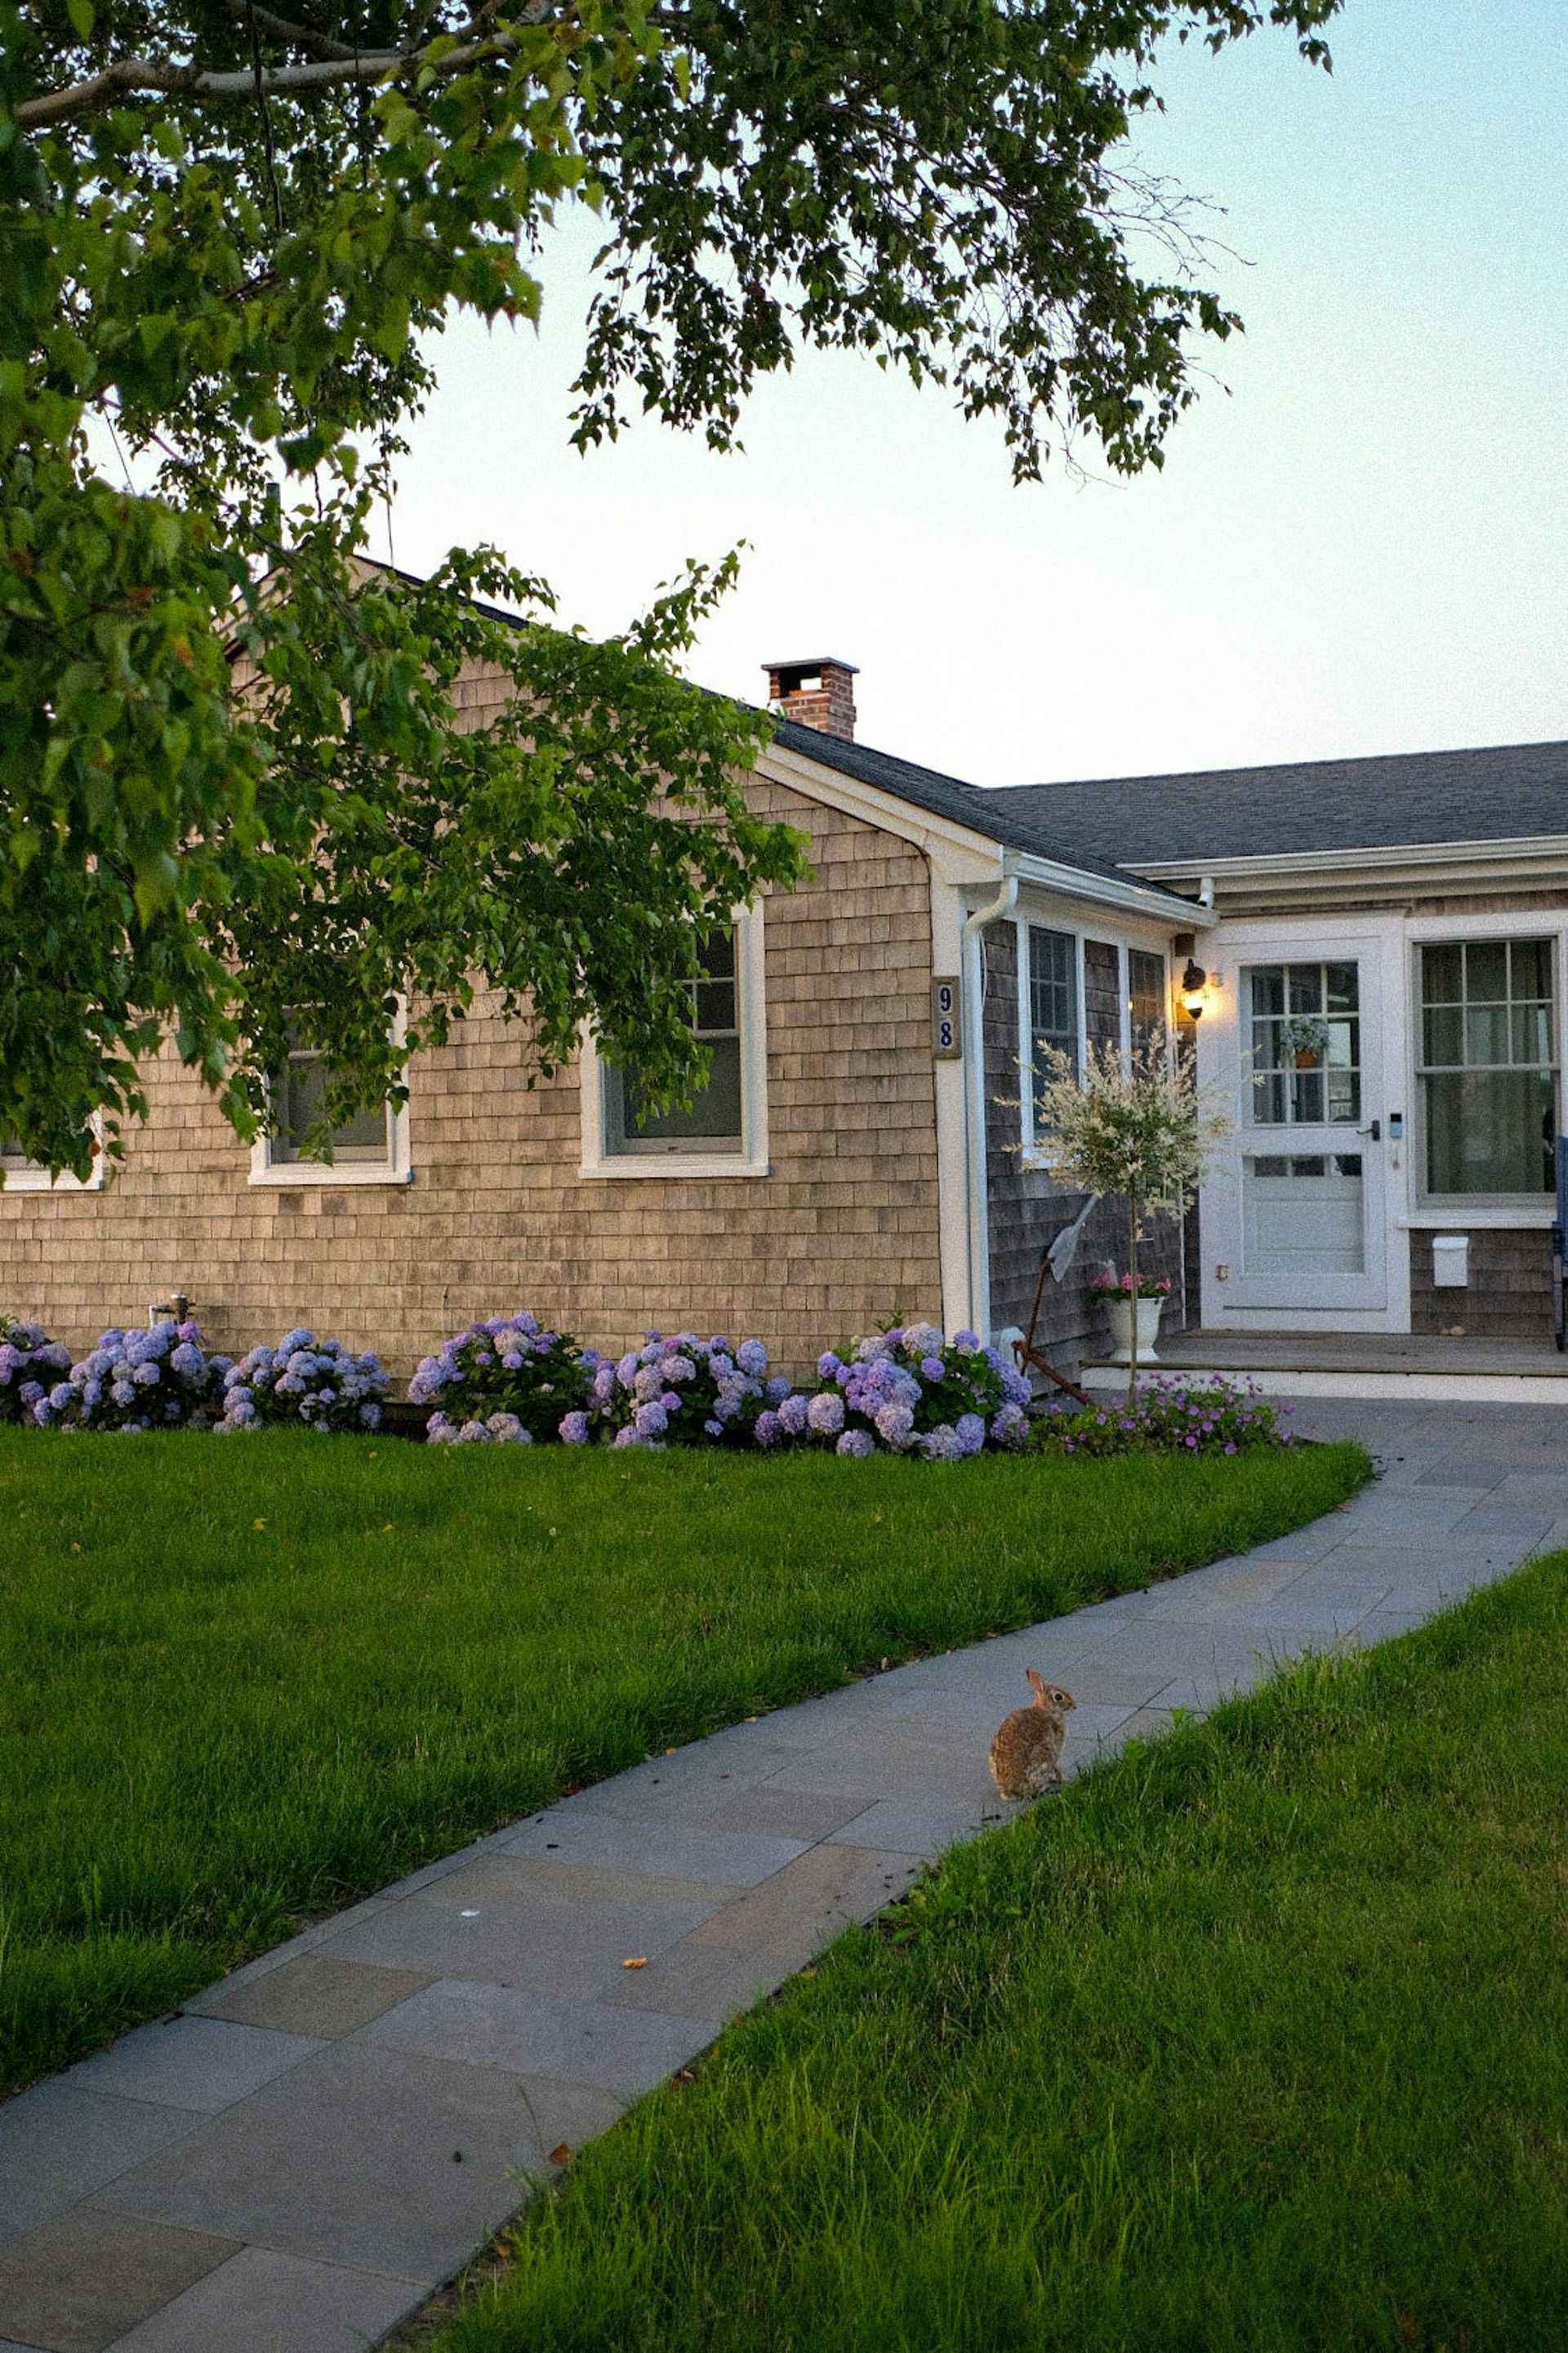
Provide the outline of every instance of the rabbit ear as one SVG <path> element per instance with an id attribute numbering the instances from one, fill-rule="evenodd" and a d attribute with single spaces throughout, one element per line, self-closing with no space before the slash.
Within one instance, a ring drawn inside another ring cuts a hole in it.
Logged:
<path id="1" fill-rule="evenodd" d="M 1042 1677 L 1038 1670 L 1031 1668 L 1026 1671 L 1026 1679 L 1034 1692 L 1037 1702 L 1044 1702 L 1045 1689 Z"/>

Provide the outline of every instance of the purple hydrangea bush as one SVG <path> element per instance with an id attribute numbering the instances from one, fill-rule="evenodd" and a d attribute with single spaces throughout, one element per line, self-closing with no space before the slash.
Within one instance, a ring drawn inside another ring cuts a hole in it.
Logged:
<path id="1" fill-rule="evenodd" d="M 563 1418 L 558 1433 L 567 1444 L 585 1445 L 599 1438 L 617 1446 L 768 1444 L 763 1425 L 792 1395 L 788 1379 L 768 1374 L 768 1353 L 763 1342 L 752 1338 L 733 1346 L 722 1334 L 703 1340 L 689 1331 L 670 1336 L 651 1331 L 642 1347 L 598 1363 L 591 1374 L 590 1396 L 583 1409 Z"/>
<path id="2" fill-rule="evenodd" d="M 321 1340 L 302 1326 L 287 1333 L 274 1347 L 257 1345 L 229 1369 L 226 1377 L 219 1431 L 231 1433 L 296 1421 L 322 1433 L 374 1430 L 379 1427 L 389 1377 L 374 1350 L 357 1355 L 334 1339 Z"/>
<path id="3" fill-rule="evenodd" d="M 64 1344 L 50 1341 L 39 1324 L 20 1319 L 0 1318 L 0 1423 L 19 1423 L 32 1420 L 34 1409 L 71 1367 L 70 1351 Z"/>
<path id="4" fill-rule="evenodd" d="M 779 1409 L 777 1439 L 833 1443 L 839 1453 L 858 1455 L 884 1451 L 954 1461 L 991 1449 L 1018 1451 L 1026 1436 L 1030 1385 L 996 1348 L 983 1345 L 973 1332 L 959 1331 L 950 1341 L 931 1324 L 915 1323 L 861 1338 L 848 1357 L 829 1350 L 817 1362 L 821 1388 L 812 1398 L 788 1399 Z"/>
<path id="5" fill-rule="evenodd" d="M 477 1321 L 445 1342 L 437 1353 L 420 1361 L 407 1391 L 412 1402 L 437 1406 L 426 1430 L 432 1442 L 527 1442 L 563 1436 L 563 1424 L 592 1403 L 591 1384 L 603 1367 L 597 1351 L 581 1348 L 571 1337 L 542 1327 L 530 1312 Z"/>
<path id="6" fill-rule="evenodd" d="M 1047 1409 L 1036 1424 L 1035 1443 L 1047 1452 L 1098 1457 L 1138 1451 L 1233 1455 L 1249 1447 L 1289 1447 L 1302 1442 L 1281 1423 L 1289 1408 L 1278 1409 L 1266 1399 L 1256 1383 L 1220 1380 L 1187 1387 L 1173 1377 L 1141 1381 L 1131 1401 L 1121 1397 L 1085 1409 L 1061 1402 Z"/>
<path id="7" fill-rule="evenodd" d="M 211 1427 L 222 1409 L 224 1383 L 233 1363 L 229 1356 L 206 1354 L 200 1327 L 194 1322 L 176 1323 L 171 1317 L 145 1329 L 108 1328 L 83 1359 L 32 1405 L 32 1418 L 38 1426 L 101 1430 L 143 1430 L 181 1427 Z"/>

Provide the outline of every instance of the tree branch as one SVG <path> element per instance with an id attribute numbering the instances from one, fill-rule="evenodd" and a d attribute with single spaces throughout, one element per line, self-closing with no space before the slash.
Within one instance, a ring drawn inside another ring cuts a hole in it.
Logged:
<path id="1" fill-rule="evenodd" d="M 196 65 L 169 66 L 149 59 L 121 59 L 85 80 L 16 105 L 15 119 L 23 131 L 40 129 L 102 110 L 122 93 L 153 91 L 208 101 L 255 100 L 258 80 L 250 69 L 214 72 Z M 444 79 L 489 56 L 504 56 L 517 46 L 511 35 L 498 33 L 432 57 L 429 47 L 372 51 L 265 69 L 261 84 L 262 95 L 300 96 L 346 84 L 376 82 L 417 69 Z M 551 12 L 547 0 L 519 11 L 523 21 L 542 22 Z"/>
<path id="2" fill-rule="evenodd" d="M 318 56 L 342 60 L 352 59 L 357 55 L 353 47 L 304 24 L 294 21 L 260 5 L 247 10 L 247 0 L 220 0 L 227 14 L 238 22 L 247 23 L 252 18 L 258 26 L 279 37 L 313 50 Z"/>

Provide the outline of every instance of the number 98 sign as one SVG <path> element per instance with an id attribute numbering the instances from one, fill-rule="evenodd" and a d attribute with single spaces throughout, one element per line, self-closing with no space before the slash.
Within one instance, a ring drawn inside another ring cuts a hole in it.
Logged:
<path id="1" fill-rule="evenodd" d="M 960 1060 L 963 1052 L 959 1009 L 959 983 L 956 976 L 934 976 L 932 984 L 932 1048 L 934 1060 Z"/>

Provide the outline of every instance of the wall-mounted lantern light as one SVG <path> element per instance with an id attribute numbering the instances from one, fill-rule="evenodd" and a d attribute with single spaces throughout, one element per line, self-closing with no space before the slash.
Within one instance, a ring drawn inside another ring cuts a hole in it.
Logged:
<path id="1" fill-rule="evenodd" d="M 1180 983 L 1180 995 L 1183 1007 L 1189 1018 L 1195 1021 L 1200 1018 L 1204 1009 L 1204 994 L 1208 977 L 1204 968 L 1189 956 Z"/>

